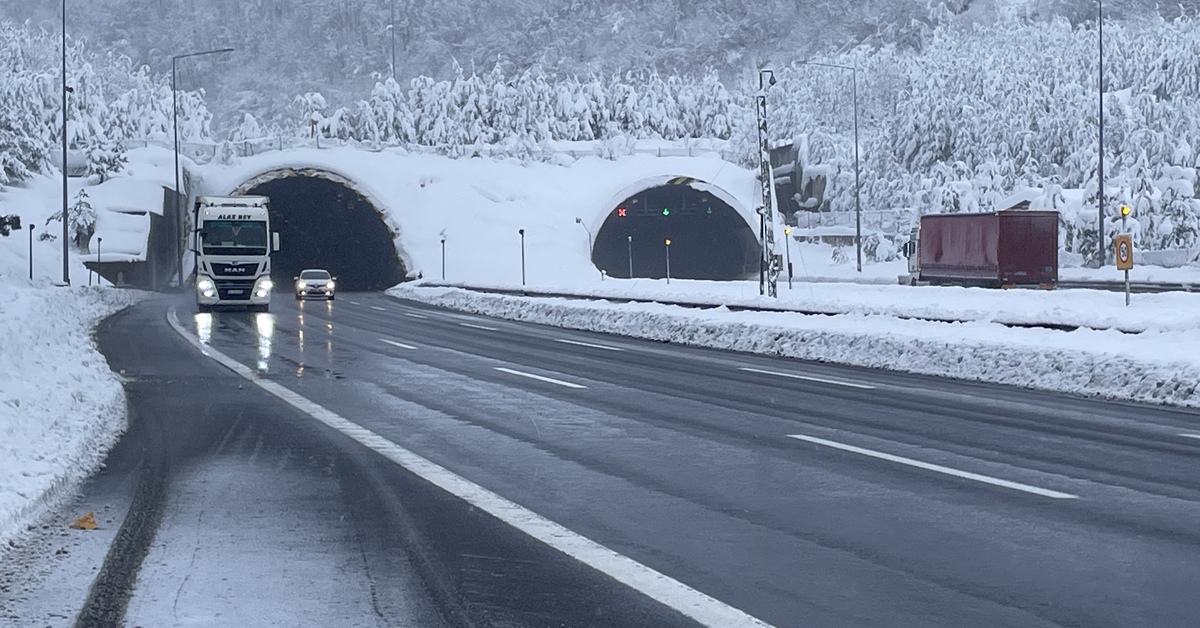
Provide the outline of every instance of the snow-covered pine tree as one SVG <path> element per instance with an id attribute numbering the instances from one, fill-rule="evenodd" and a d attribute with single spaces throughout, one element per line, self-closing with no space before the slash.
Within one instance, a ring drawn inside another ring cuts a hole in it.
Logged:
<path id="1" fill-rule="evenodd" d="M 70 209 L 68 232 L 72 241 L 81 252 L 88 253 L 90 240 L 95 231 L 96 213 L 89 201 L 89 196 L 85 189 L 80 189 L 76 195 Z M 46 225 L 55 222 L 62 222 L 62 209 L 50 216 L 46 221 Z"/>
<path id="2" fill-rule="evenodd" d="M 89 146 L 86 152 L 89 176 L 96 177 L 98 183 L 102 183 L 112 177 L 115 173 L 120 172 L 128 161 L 124 144 L 120 141 L 102 140 Z"/>

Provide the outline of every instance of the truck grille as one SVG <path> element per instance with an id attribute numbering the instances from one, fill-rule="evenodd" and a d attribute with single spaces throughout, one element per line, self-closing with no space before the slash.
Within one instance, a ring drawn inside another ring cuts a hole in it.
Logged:
<path id="1" fill-rule="evenodd" d="M 214 275 L 221 276 L 237 276 L 252 277 L 257 274 L 259 265 L 256 263 L 233 265 L 235 264 L 219 263 L 214 262 L 210 264 Z"/>
<path id="2" fill-rule="evenodd" d="M 250 300 L 254 288 L 255 280 L 251 279 L 247 280 L 215 279 L 218 295 L 221 300 Z"/>

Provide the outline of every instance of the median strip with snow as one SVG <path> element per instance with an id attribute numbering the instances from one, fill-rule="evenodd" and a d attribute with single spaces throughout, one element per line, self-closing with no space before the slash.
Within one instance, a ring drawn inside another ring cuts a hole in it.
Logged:
<path id="1" fill-rule="evenodd" d="M 1141 334 L 1131 335 L 1111 330 L 1080 329 L 1070 332 L 1036 329 L 1014 329 L 992 322 L 981 311 L 978 321 L 952 324 L 900 319 L 884 305 L 867 314 L 856 312 L 835 316 L 807 316 L 789 313 L 732 312 L 725 309 L 699 310 L 648 303 L 617 303 L 482 294 L 460 289 L 401 285 L 388 291 L 394 296 L 488 316 L 691 345 L 903 371 L 1110 398 L 1199 407 L 1200 357 L 1193 348 L 1200 346 L 1200 327 L 1181 324 L 1166 313 L 1148 317 Z M 1069 316 L 1087 320 L 1087 315 L 1076 313 Z M 1099 311 L 1094 317 L 1109 316 Z"/>

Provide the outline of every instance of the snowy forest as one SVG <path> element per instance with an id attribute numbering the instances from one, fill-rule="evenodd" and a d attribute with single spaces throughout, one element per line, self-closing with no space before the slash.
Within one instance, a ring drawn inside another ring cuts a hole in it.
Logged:
<path id="1" fill-rule="evenodd" d="M 929 11 L 903 28 L 875 29 L 839 52 L 813 53 L 807 60 L 856 70 L 805 64 L 796 57 L 771 63 L 778 83 L 768 90 L 770 136 L 778 143 L 796 141 L 807 170 L 829 174 L 829 211 L 854 210 L 854 112 L 857 104 L 863 208 L 911 213 L 988 210 L 1020 190 L 1038 189 L 1035 205 L 1063 213 L 1063 249 L 1090 258 L 1096 251 L 1100 92 L 1104 92 L 1105 213 L 1114 219 L 1123 203 L 1133 207 L 1144 249 L 1185 249 L 1200 246 L 1200 205 L 1194 197 L 1200 150 L 1200 66 L 1200 23 L 1186 11 L 1169 16 L 1143 11 L 1135 18 L 1107 21 L 1104 27 L 1104 86 L 1099 83 L 1097 26 L 1068 2 L 1058 14 L 1031 17 L 1028 2 L 1023 15 L 985 22 L 961 19 L 984 2 L 932 2 Z M 624 69 L 568 71 L 557 65 L 497 63 L 483 69 L 451 63 L 441 78 L 423 75 L 397 81 L 377 61 L 372 85 L 357 94 L 316 89 L 288 96 L 284 111 L 246 106 L 217 134 L 202 90 L 180 92 L 181 134 L 186 141 L 245 141 L 262 135 L 304 137 L 315 129 L 324 139 L 355 143 L 370 149 L 392 146 L 430 149 L 457 156 L 487 151 L 535 160 L 554 142 L 592 141 L 613 157 L 633 139 L 722 140 L 730 157 L 748 166 L 755 157 L 754 97 L 758 86 L 745 57 L 678 72 L 665 71 L 660 63 Z M 167 140 L 170 129 L 170 78 L 79 39 L 68 46 L 68 84 L 73 86 L 68 137 L 73 148 L 94 151 L 98 171 L 119 166 L 112 154 L 128 143 Z M 60 128 L 56 36 L 30 24 L 0 27 L 1 96 L 10 104 L 0 115 L 0 184 L 16 184 L 31 171 L 48 170 Z M 1113 3 L 1129 13 L 1133 3 Z"/>

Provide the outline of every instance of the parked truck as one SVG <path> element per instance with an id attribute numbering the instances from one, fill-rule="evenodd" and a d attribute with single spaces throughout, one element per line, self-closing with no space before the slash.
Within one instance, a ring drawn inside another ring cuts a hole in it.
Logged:
<path id="1" fill-rule="evenodd" d="M 195 235 L 196 296 L 198 308 L 203 311 L 219 306 L 240 306 L 262 311 L 268 311 L 272 289 L 270 252 L 279 250 L 279 235 L 270 231 L 269 198 L 262 196 L 220 197 L 202 196 L 196 199 L 194 219 Z"/>
<path id="2" fill-rule="evenodd" d="M 938 214 L 922 216 L 918 227 L 913 229 L 903 251 L 909 260 L 909 274 L 900 276 L 900 283 L 909 285 L 926 284 L 961 285 L 994 287 L 1029 286 L 1053 288 L 1058 282 L 1058 232 L 1059 218 L 1057 211 L 1002 210 L 997 212 L 968 214 Z"/>

